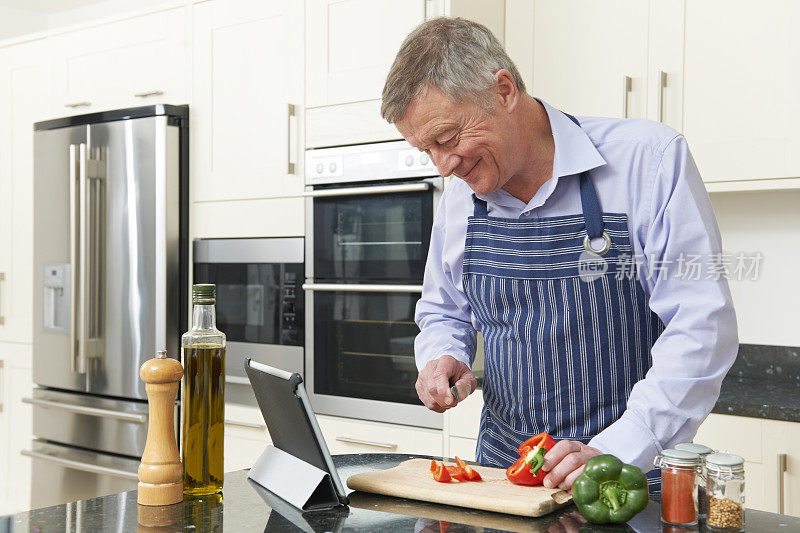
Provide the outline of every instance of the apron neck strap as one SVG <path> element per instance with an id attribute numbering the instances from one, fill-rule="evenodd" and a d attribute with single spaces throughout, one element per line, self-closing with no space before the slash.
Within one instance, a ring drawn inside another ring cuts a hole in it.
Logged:
<path id="1" fill-rule="evenodd" d="M 488 216 L 488 209 L 487 202 L 479 198 L 473 193 L 472 195 L 474 204 L 474 217 L 484 217 Z"/>
<path id="2" fill-rule="evenodd" d="M 587 234 L 590 239 L 594 239 L 603 236 L 604 224 L 598 198 L 594 187 L 587 170 L 580 174 L 580 193 Z M 567 117 L 580 128 L 580 124 L 576 118 L 570 114 L 564 113 Z"/>

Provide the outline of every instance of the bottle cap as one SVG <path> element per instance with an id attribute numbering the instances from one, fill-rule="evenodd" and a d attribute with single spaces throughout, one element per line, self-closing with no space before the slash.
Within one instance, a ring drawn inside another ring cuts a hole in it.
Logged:
<path id="1" fill-rule="evenodd" d="M 159 350 L 158 352 L 157 350 L 156 358 L 161 359 L 165 359 L 167 356 L 167 351 L 165 350 Z"/>
<path id="2" fill-rule="evenodd" d="M 192 296 L 193 304 L 215 304 L 215 284 L 194 284 L 192 288 Z"/>
<path id="3" fill-rule="evenodd" d="M 693 467 L 701 465 L 701 458 L 699 454 L 693 452 L 675 449 L 664 449 L 656 459 L 653 466 L 662 467 Z"/>
<path id="4" fill-rule="evenodd" d="M 701 444 L 695 443 L 680 443 L 675 446 L 675 450 L 681 450 L 696 453 L 701 456 L 705 456 L 709 454 L 714 453 L 713 449 L 707 446 Z"/>

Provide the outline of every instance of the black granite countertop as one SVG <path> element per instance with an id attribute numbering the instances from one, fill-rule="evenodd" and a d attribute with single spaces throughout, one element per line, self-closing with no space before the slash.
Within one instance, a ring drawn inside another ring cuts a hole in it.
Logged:
<path id="1" fill-rule="evenodd" d="M 800 422 L 800 349 L 788 346 L 741 344 L 736 361 L 723 381 L 719 398 L 712 411 L 712 413 L 796 422 Z M 483 384 L 483 371 L 476 371 L 479 389 Z"/>
<path id="2" fill-rule="evenodd" d="M 626 525 L 612 526 L 595 526 L 585 522 L 572 505 L 538 519 L 527 518 L 357 492 L 350 492 L 350 505 L 333 510 L 301 513 L 246 478 L 247 470 L 225 474 L 223 494 L 212 497 L 187 499 L 182 503 L 163 508 L 137 507 L 135 490 L 122 493 L 0 517 L 0 530 L 4 533 L 67 531 L 73 533 L 110 531 L 119 532 L 156 532 L 193 531 L 197 532 L 298 531 L 389 531 L 438 532 L 507 531 L 561 533 L 602 533 L 620 531 L 634 531 L 642 533 L 674 533 L 697 530 L 664 527 L 660 522 L 658 502 L 650 502 L 647 508 Z M 400 454 L 358 454 L 334 456 L 334 460 L 343 482 L 352 474 L 389 468 L 415 456 Z M 763 533 L 800 531 L 800 519 L 747 509 L 745 518 L 748 531 Z M 159 527 L 145 527 L 141 522 L 166 524 Z"/>

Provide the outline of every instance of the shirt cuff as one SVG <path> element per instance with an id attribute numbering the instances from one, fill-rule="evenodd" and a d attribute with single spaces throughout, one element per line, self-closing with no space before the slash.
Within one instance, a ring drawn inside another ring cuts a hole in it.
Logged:
<path id="1" fill-rule="evenodd" d="M 654 469 L 653 461 L 662 449 L 660 442 L 655 437 L 652 431 L 634 415 L 626 411 L 623 416 L 593 438 L 588 444 L 606 453 L 614 455 L 620 459 L 623 463 L 632 464 L 640 468 L 644 473 Z"/>
<path id="2" fill-rule="evenodd" d="M 422 358 L 424 357 L 417 356 L 415 359 L 419 372 L 426 366 L 428 362 L 435 360 L 445 355 L 449 355 L 458 361 L 462 362 L 468 366 L 466 367 L 471 368 L 472 363 L 470 354 L 467 353 L 462 350 L 457 348 L 452 345 L 445 345 L 435 352 L 432 356 Z"/>

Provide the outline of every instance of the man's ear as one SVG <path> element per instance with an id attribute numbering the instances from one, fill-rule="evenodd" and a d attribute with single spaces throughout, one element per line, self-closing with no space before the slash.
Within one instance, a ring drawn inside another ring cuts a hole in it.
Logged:
<path id="1" fill-rule="evenodd" d="M 495 73 L 495 96 L 500 106 L 505 109 L 508 114 L 514 111 L 519 100 L 519 92 L 513 77 L 509 71 L 505 69 L 501 69 Z"/>

